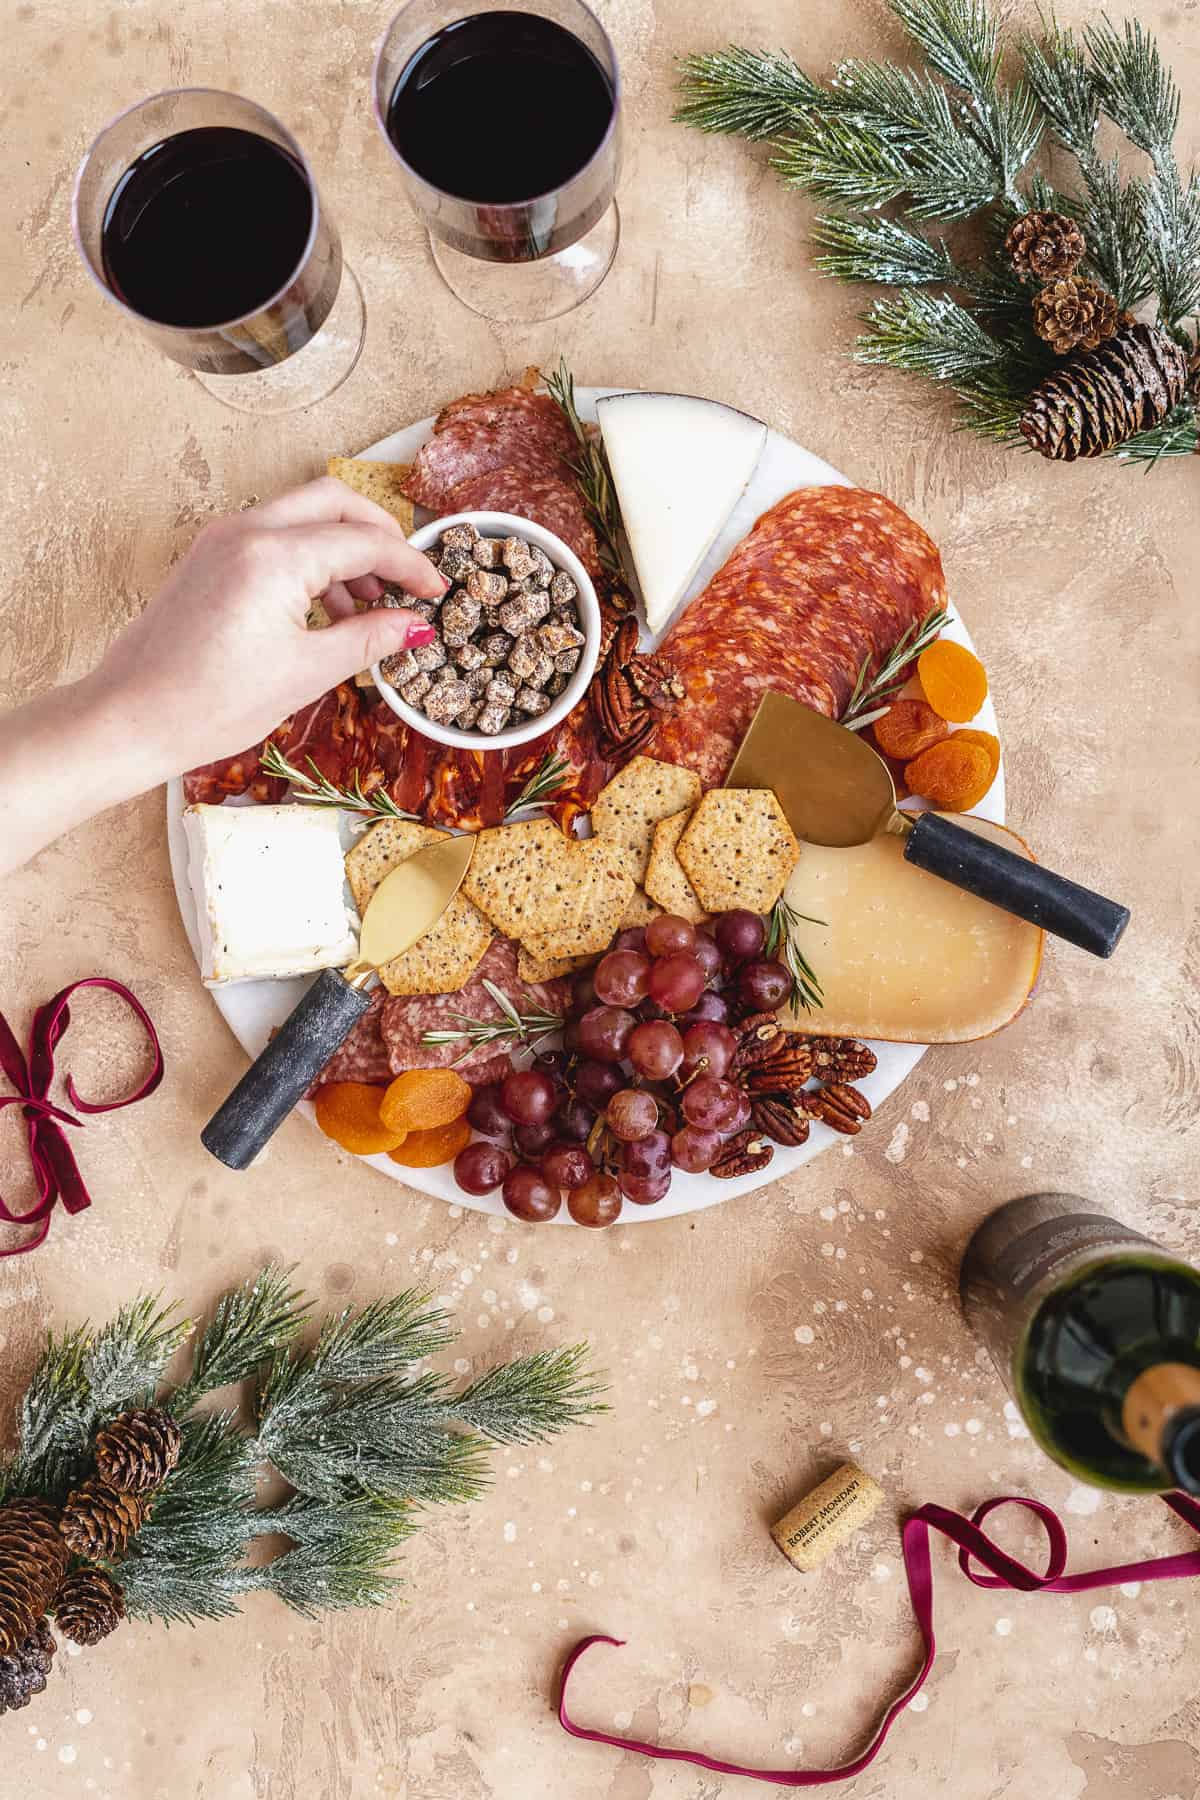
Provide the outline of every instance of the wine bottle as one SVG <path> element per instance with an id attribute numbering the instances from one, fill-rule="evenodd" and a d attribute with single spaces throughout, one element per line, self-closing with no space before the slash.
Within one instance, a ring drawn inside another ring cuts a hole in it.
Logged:
<path id="1" fill-rule="evenodd" d="M 1200 1271 L 1075 1196 L 1051 1193 L 1022 1197 L 999 1208 L 977 1229 L 964 1254 L 960 1282 L 964 1312 L 1011 1391 L 1034 1439 L 1053 1460 L 1089 1484 L 1130 1492 L 1154 1492 L 1175 1488 L 1200 1495 Z"/>

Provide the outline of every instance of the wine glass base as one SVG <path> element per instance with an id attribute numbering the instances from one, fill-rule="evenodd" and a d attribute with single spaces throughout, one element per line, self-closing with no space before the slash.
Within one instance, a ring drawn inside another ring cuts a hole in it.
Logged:
<path id="1" fill-rule="evenodd" d="M 463 254 L 430 235 L 432 258 L 448 289 L 472 312 L 498 322 L 534 322 L 553 318 L 574 310 L 590 297 L 603 282 L 615 258 L 620 238 L 620 215 L 615 199 L 598 223 L 582 238 L 560 253 L 536 261 L 510 264 L 486 261 Z"/>
<path id="2" fill-rule="evenodd" d="M 247 375 L 222 376 L 197 372 L 195 378 L 211 396 L 235 410 L 265 416 L 282 414 L 308 407 L 328 397 L 349 377 L 360 357 L 365 338 L 366 318 L 364 299 L 358 281 L 349 266 L 344 264 L 338 294 L 321 328 L 303 348 L 281 362 Z"/>

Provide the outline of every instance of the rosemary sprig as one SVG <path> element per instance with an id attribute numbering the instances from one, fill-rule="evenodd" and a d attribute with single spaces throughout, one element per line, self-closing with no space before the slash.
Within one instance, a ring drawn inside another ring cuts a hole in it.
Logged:
<path id="1" fill-rule="evenodd" d="M 571 772 L 569 764 L 563 759 L 548 751 L 513 803 L 505 812 L 504 823 L 508 822 L 521 812 L 551 806 L 554 798 L 567 783 Z"/>
<path id="2" fill-rule="evenodd" d="M 621 517 L 603 444 L 586 431 L 576 408 L 574 378 L 564 358 L 560 358 L 559 368 L 545 379 L 547 390 L 562 412 L 578 446 L 578 456 L 567 464 L 576 480 L 590 521 L 598 535 L 601 561 L 609 571 L 624 581 L 624 567 L 620 547 Z"/>
<path id="3" fill-rule="evenodd" d="M 909 668 L 922 651 L 935 640 L 948 620 L 946 609 L 934 608 L 918 623 L 908 627 L 873 678 L 868 678 L 869 659 L 863 659 L 853 691 L 840 722 L 851 730 L 860 730 L 884 715 L 907 676 Z"/>
<path id="4" fill-rule="evenodd" d="M 795 928 L 803 921 L 824 926 L 829 922 L 801 914 L 781 897 L 775 904 L 769 916 L 764 951 L 765 957 L 781 957 L 793 980 L 788 1003 L 793 1009 L 814 1010 L 823 1004 L 823 989 L 815 972 L 799 948 L 794 936 Z"/>
<path id="5" fill-rule="evenodd" d="M 563 1017 L 542 1011 L 520 1012 L 509 997 L 490 980 L 484 977 L 482 985 L 501 1011 L 502 1017 L 497 1020 L 476 1019 L 458 1012 L 447 1015 L 458 1022 L 458 1029 L 425 1032 L 422 1037 L 422 1044 L 434 1046 L 466 1040 L 466 1047 L 457 1061 L 461 1061 L 476 1046 L 502 1042 L 526 1044 L 535 1051 L 544 1040 L 563 1027 Z"/>
<path id="6" fill-rule="evenodd" d="M 311 757 L 306 758 L 312 773 L 308 774 L 287 760 L 274 742 L 268 742 L 260 756 L 260 765 L 264 772 L 291 785 L 296 799 L 317 806 L 332 807 L 370 817 L 384 817 L 412 821 L 417 815 L 398 808 L 382 784 L 368 795 L 362 790 L 359 772 L 355 771 L 349 788 L 338 788 L 324 776 Z"/>

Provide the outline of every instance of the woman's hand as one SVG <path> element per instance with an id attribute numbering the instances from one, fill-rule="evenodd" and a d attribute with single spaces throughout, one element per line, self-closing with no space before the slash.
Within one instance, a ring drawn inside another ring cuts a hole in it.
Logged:
<path id="1" fill-rule="evenodd" d="M 401 585 L 416 598 L 439 598 L 448 584 L 424 555 L 409 546 L 397 522 L 383 509 L 327 476 L 246 511 L 222 518 L 204 529 L 143 614 L 122 634 L 86 685 L 100 706 L 134 700 L 147 753 L 160 759 L 151 782 L 254 745 L 297 709 L 385 655 L 433 640 L 434 628 L 408 610 L 376 607 L 356 613 L 355 601 L 378 602 L 385 582 Z M 335 623 L 316 631 L 306 629 L 306 616 L 318 596 Z"/>

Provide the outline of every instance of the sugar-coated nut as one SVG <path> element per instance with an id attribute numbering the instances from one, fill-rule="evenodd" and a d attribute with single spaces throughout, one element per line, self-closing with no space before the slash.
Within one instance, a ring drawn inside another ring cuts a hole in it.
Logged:
<path id="1" fill-rule="evenodd" d="M 436 683 L 440 684 L 458 679 L 458 672 L 452 663 L 446 662 L 436 673 L 433 678 Z"/>
<path id="2" fill-rule="evenodd" d="M 539 584 L 544 586 L 549 584 L 555 572 L 554 566 L 546 552 L 541 547 L 531 543 L 528 547 L 534 562 L 533 576 L 538 580 Z"/>
<path id="3" fill-rule="evenodd" d="M 474 728 L 483 709 L 481 704 L 477 701 L 473 701 L 459 714 L 457 722 L 460 729 L 469 730 Z"/>
<path id="4" fill-rule="evenodd" d="M 475 568 L 466 579 L 466 591 L 471 598 L 482 604 L 495 605 L 504 601 L 508 591 L 508 580 L 504 574 Z"/>
<path id="5" fill-rule="evenodd" d="M 548 710 L 551 702 L 548 694 L 529 686 L 524 686 L 517 693 L 515 703 L 517 709 L 531 716 L 539 716 Z"/>
<path id="6" fill-rule="evenodd" d="M 557 605 L 570 605 L 578 598 L 578 588 L 572 577 L 564 570 L 557 570 L 550 581 L 550 600 Z"/>
<path id="7" fill-rule="evenodd" d="M 490 668 L 498 668 L 506 663 L 514 644 L 514 640 L 510 634 L 501 630 L 495 630 L 487 633 L 481 640 L 481 647 L 484 653 L 484 666 Z"/>
<path id="8" fill-rule="evenodd" d="M 469 589 L 465 592 L 460 589 L 445 600 L 441 608 L 439 623 L 444 642 L 451 647 L 465 646 L 479 624 L 481 613 L 481 602 L 471 596 Z"/>
<path id="9" fill-rule="evenodd" d="M 459 547 L 451 547 L 443 550 L 437 560 L 437 566 L 442 574 L 450 581 L 456 583 L 463 583 L 475 565 L 470 551 Z"/>
<path id="10" fill-rule="evenodd" d="M 490 671 L 484 668 L 476 668 L 464 672 L 462 676 L 463 683 L 473 700 L 481 700 L 486 693 L 490 682 Z"/>
<path id="11" fill-rule="evenodd" d="M 544 687 L 554 672 L 554 659 L 547 653 L 539 648 L 536 661 L 533 670 L 527 679 L 528 685 L 539 689 Z"/>
<path id="12" fill-rule="evenodd" d="M 415 607 L 417 598 L 401 587 L 394 585 L 387 585 L 382 596 L 382 604 L 385 608 L 400 609 L 409 609 Z"/>
<path id="13" fill-rule="evenodd" d="M 494 700 L 501 701 L 506 705 L 510 704 L 515 697 L 518 684 L 505 670 L 497 670 L 492 675 L 487 688 L 487 696 L 490 701 Z"/>
<path id="14" fill-rule="evenodd" d="M 524 682 L 531 679 L 542 652 L 537 639 L 532 630 L 521 634 L 515 641 L 507 661 L 507 669 L 518 682 Z"/>
<path id="15" fill-rule="evenodd" d="M 478 641 L 467 641 L 456 648 L 454 660 L 461 671 L 479 670 L 483 667 L 485 660 L 485 651 Z"/>
<path id="16" fill-rule="evenodd" d="M 497 538 L 479 537 L 472 548 L 472 556 L 476 566 L 493 571 L 501 566 L 503 543 Z"/>
<path id="17" fill-rule="evenodd" d="M 574 648 L 581 648 L 585 641 L 584 634 L 572 625 L 550 620 L 537 627 L 537 638 L 543 649 L 553 656 Z"/>
<path id="18" fill-rule="evenodd" d="M 514 579 L 521 579 L 533 573 L 537 565 L 530 545 L 518 536 L 511 536 L 503 541 L 501 552 L 503 564 Z"/>
<path id="19" fill-rule="evenodd" d="M 557 672 L 569 677 L 577 667 L 582 653 L 580 648 L 571 648 L 559 653 L 554 660 L 554 665 Z"/>
<path id="20" fill-rule="evenodd" d="M 569 674 L 556 672 L 546 686 L 546 693 L 556 699 L 566 688 L 569 682 Z"/>
<path id="21" fill-rule="evenodd" d="M 577 628 L 578 620 L 576 611 L 573 607 L 557 606 L 552 609 L 550 617 L 553 622 L 573 628 Z"/>
<path id="22" fill-rule="evenodd" d="M 484 735 L 495 735 L 503 730 L 509 722 L 510 713 L 508 704 L 499 700 L 489 700 L 480 710 L 476 722 L 476 728 Z"/>
<path id="23" fill-rule="evenodd" d="M 443 548 L 470 550 L 480 535 L 476 528 L 468 522 L 463 522 L 447 528 L 442 534 L 440 542 Z"/>
<path id="24" fill-rule="evenodd" d="M 421 600 L 412 601 L 410 608 L 415 614 L 427 623 L 435 623 L 437 619 L 441 601 Z"/>
<path id="25" fill-rule="evenodd" d="M 470 697 L 462 682 L 454 679 L 434 684 L 424 699 L 424 709 L 426 716 L 436 723 L 447 725 L 453 723 L 471 703 Z"/>
<path id="26" fill-rule="evenodd" d="M 503 629 L 516 636 L 541 622 L 549 611 L 549 601 L 545 591 L 538 589 L 506 601 L 499 608 L 500 623 Z"/>
<path id="27" fill-rule="evenodd" d="M 421 666 L 416 659 L 416 653 L 410 649 L 393 653 L 381 660 L 380 669 L 384 678 L 397 688 L 418 673 Z"/>
<path id="28" fill-rule="evenodd" d="M 438 639 L 428 644 L 419 646 L 411 652 L 417 668 L 431 674 L 445 665 L 447 658 L 444 644 Z"/>
<path id="29" fill-rule="evenodd" d="M 419 671 L 406 682 L 398 686 L 397 690 L 402 698 L 409 706 L 417 707 L 433 685 L 432 676 Z"/>

